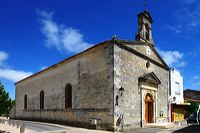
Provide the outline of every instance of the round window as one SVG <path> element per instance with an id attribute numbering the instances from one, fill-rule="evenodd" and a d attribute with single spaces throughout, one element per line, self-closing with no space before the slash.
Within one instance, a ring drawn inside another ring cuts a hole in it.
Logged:
<path id="1" fill-rule="evenodd" d="M 146 62 L 146 68 L 148 69 L 150 66 L 150 62 L 148 62 L 150 61 Z"/>

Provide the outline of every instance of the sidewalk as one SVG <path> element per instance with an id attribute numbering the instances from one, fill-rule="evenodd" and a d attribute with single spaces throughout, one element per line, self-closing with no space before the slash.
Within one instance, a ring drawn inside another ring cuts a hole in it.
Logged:
<path id="1" fill-rule="evenodd" d="M 28 133 L 112 133 L 107 131 L 94 130 L 82 128 L 73 127 L 60 125 L 56 124 L 52 124 L 39 122 L 23 121 L 13 120 L 9 120 L 5 118 L 0 118 L 0 133 L 2 132 L 19 133 L 23 133 L 21 132 Z"/>
<path id="2" fill-rule="evenodd" d="M 0 118 L 0 133 L 2 132 L 7 133 L 7 132 L 11 133 L 110 133 L 112 132 L 98 130 L 94 130 L 82 128 L 66 126 L 55 124 L 45 123 L 39 122 L 23 121 L 13 120 L 9 121 L 9 120 L 4 118 Z M 173 125 L 173 127 L 165 128 L 166 129 L 160 128 L 155 128 L 157 127 L 151 128 L 148 127 L 144 128 L 138 128 L 132 129 L 128 131 L 125 131 L 125 133 L 167 133 L 178 133 L 184 131 L 184 132 L 186 131 L 193 132 L 195 129 L 198 133 L 200 130 L 200 125 L 196 125 L 190 124 L 192 125 Z M 20 131 L 21 129 L 21 132 Z"/>
<path id="3" fill-rule="evenodd" d="M 28 130 L 27 131 L 31 130 L 36 132 L 54 133 L 110 133 L 112 132 L 97 130 L 88 129 L 75 127 L 66 126 L 55 124 L 43 123 L 39 122 L 35 122 L 23 121 L 25 122 L 25 126 Z"/>

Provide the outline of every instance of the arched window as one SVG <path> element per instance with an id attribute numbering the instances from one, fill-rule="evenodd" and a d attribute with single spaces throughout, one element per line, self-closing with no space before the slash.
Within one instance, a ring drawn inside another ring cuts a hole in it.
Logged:
<path id="1" fill-rule="evenodd" d="M 72 88 L 71 84 L 67 84 L 65 88 L 65 108 L 72 108 Z"/>
<path id="2" fill-rule="evenodd" d="M 24 98 L 24 108 L 26 111 L 27 107 L 27 95 L 25 95 Z"/>
<path id="3" fill-rule="evenodd" d="M 150 40 L 150 29 L 148 24 L 145 24 L 146 34 L 146 40 Z"/>
<path id="4" fill-rule="evenodd" d="M 44 91 L 41 91 L 40 94 L 40 108 L 41 110 L 44 109 Z"/>

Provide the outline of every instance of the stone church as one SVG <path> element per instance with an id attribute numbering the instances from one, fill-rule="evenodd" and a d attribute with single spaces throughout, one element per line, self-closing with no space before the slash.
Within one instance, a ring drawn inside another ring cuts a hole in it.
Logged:
<path id="1" fill-rule="evenodd" d="M 146 10 L 138 15 L 138 32 L 134 41 L 124 40 L 119 40 L 118 38 L 114 37 L 110 40 L 105 41 L 90 48 L 78 54 L 64 60 L 48 68 L 22 80 L 16 83 L 16 100 L 15 119 L 19 119 L 63 123 L 69 125 L 85 127 L 91 127 L 91 125 L 110 130 L 115 130 L 122 127 L 126 129 L 136 127 L 142 127 L 149 123 L 157 123 L 167 121 L 168 117 L 168 101 L 169 79 L 169 68 L 156 50 L 152 36 L 152 18 L 149 12 Z"/>

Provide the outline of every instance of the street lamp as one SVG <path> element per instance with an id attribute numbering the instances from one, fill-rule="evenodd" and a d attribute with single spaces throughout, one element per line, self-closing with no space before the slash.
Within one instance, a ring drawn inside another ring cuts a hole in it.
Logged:
<path id="1" fill-rule="evenodd" d="M 122 97 L 125 91 L 124 88 L 121 87 L 119 90 L 120 97 L 121 95 Z"/>

